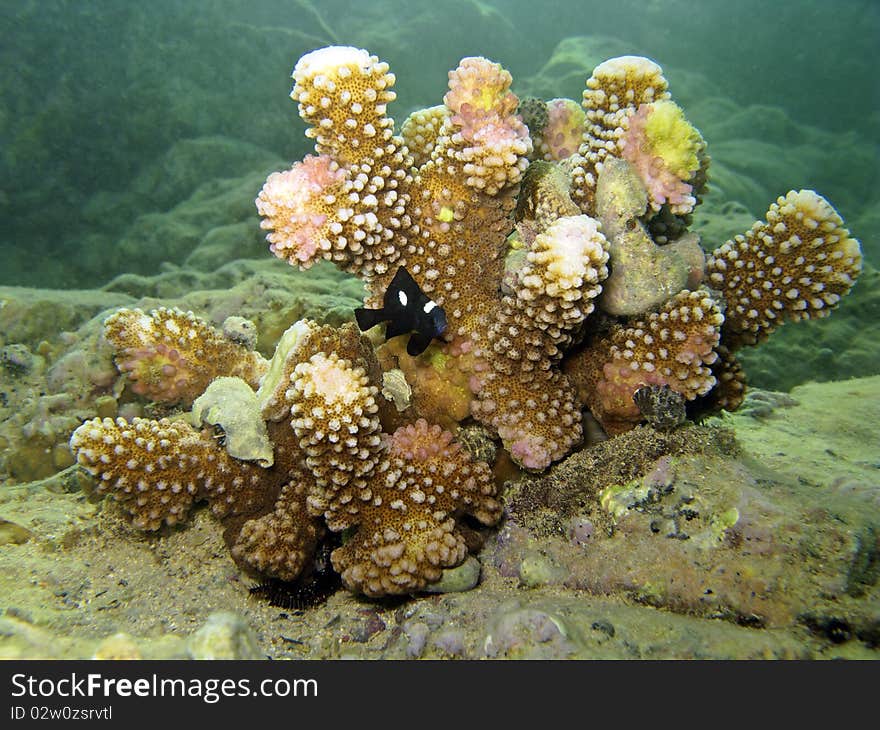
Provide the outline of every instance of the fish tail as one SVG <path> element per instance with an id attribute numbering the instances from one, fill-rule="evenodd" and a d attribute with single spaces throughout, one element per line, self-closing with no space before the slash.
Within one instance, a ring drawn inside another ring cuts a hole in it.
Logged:
<path id="1" fill-rule="evenodd" d="M 384 321 L 384 309 L 378 309 L 356 308 L 354 311 L 357 324 L 361 331 L 366 331 Z"/>

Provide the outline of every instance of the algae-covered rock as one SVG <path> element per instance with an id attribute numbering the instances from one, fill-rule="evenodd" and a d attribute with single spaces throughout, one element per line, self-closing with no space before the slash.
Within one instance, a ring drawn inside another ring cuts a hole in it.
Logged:
<path id="1" fill-rule="evenodd" d="M 462 564 L 456 567 L 443 569 L 440 580 L 427 586 L 424 590 L 429 593 L 446 593 L 468 591 L 476 587 L 480 580 L 481 568 L 480 562 L 474 556 L 468 556 Z"/>
<path id="2" fill-rule="evenodd" d="M 204 394 L 194 401 L 192 409 L 192 418 L 195 425 L 208 424 L 222 429 L 224 445 L 230 456 L 246 461 L 254 461 L 261 466 L 268 468 L 274 463 L 273 447 L 267 432 L 266 425 L 261 416 L 260 409 L 256 394 L 245 381 L 236 377 L 220 377 L 211 382 Z"/>
<path id="3" fill-rule="evenodd" d="M 609 246 L 611 273 L 603 284 L 603 290 L 598 301 L 601 308 L 610 314 L 627 316 L 641 314 L 657 307 L 685 288 L 692 288 L 698 284 L 702 273 L 704 258 L 697 234 L 689 233 L 672 243 L 662 246 L 656 245 L 639 219 L 645 213 L 648 198 L 645 189 L 632 166 L 624 160 L 609 158 L 604 164 L 597 183 L 596 196 L 597 214 Z"/>
<path id="4" fill-rule="evenodd" d="M 609 595 L 682 613 L 726 619 L 746 625 L 780 628 L 801 625 L 812 627 L 846 625 L 850 636 L 872 636 L 880 587 L 880 489 L 876 488 L 877 437 L 868 433 L 878 419 L 880 377 L 797 389 L 780 406 L 723 418 L 739 439 L 739 448 L 716 429 L 694 427 L 664 435 L 641 428 L 570 457 L 545 475 L 510 485 L 507 496 L 511 520 L 496 541 L 494 563 L 503 575 L 533 559 L 538 544 L 544 560 L 563 567 L 553 585 L 580 588 L 594 595 Z M 565 515 L 588 519 L 593 526 L 588 548 L 556 535 L 568 529 Z"/>
<path id="5" fill-rule="evenodd" d="M 524 606 L 514 603 L 499 610 L 490 626 L 484 644 L 486 656 L 490 658 L 545 659 L 565 659 L 576 651 L 576 647 L 569 639 L 569 631 L 559 614 Z"/>
<path id="6" fill-rule="evenodd" d="M 521 585 L 530 588 L 562 582 L 568 575 L 565 569 L 554 561 L 552 557 L 539 551 L 532 551 L 525 554 L 520 562 L 518 570 Z"/>
<path id="7" fill-rule="evenodd" d="M 33 533 L 25 527 L 10 521 L 0 518 L 0 545 L 13 544 L 20 544 L 25 542 L 33 537 Z"/>
<path id="8" fill-rule="evenodd" d="M 110 660 L 116 661 L 121 660 L 135 660 L 142 659 L 143 655 L 135 640 L 130 636 L 123 632 L 119 632 L 102 640 L 97 646 L 93 655 L 93 659 Z"/>

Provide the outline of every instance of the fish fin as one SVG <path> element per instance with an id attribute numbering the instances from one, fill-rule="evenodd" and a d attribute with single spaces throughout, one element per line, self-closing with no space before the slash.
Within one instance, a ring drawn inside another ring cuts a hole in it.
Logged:
<path id="1" fill-rule="evenodd" d="M 409 294 L 413 294 L 422 290 L 409 272 L 404 266 L 399 266 L 388 288 L 388 291 L 394 290 L 395 291 L 402 290 Z"/>
<path id="2" fill-rule="evenodd" d="M 386 340 L 390 339 L 409 332 L 413 329 L 409 322 L 400 318 L 398 319 L 393 319 L 389 320 L 386 330 Z"/>
<path id="3" fill-rule="evenodd" d="M 378 309 L 356 308 L 354 311 L 357 324 L 361 331 L 366 331 L 379 324 L 384 321 L 384 309 Z"/>
<path id="4" fill-rule="evenodd" d="M 433 338 L 428 334 L 420 332 L 414 332 L 408 341 L 407 348 L 407 353 L 411 356 L 415 357 L 423 353 L 431 342 Z"/>

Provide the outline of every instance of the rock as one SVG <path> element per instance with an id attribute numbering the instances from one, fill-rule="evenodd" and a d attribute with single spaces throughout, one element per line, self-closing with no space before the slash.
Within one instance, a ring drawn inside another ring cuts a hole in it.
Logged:
<path id="1" fill-rule="evenodd" d="M 442 593 L 459 592 L 471 590 L 479 583 L 481 571 L 481 563 L 474 557 L 469 555 L 462 564 L 454 568 L 444 569 L 442 577 L 438 582 L 428 585 L 424 590 L 430 593 Z"/>
<path id="2" fill-rule="evenodd" d="M 549 556 L 538 551 L 529 551 L 523 558 L 520 564 L 518 573 L 521 585 L 531 588 L 563 582 L 568 572 Z"/>
<path id="3" fill-rule="evenodd" d="M 422 622 L 416 621 L 404 623 L 403 630 L 408 642 L 406 649 L 406 656 L 409 658 L 417 658 L 421 656 L 424 651 L 427 640 L 430 630 L 428 626 Z"/>
<path id="4" fill-rule="evenodd" d="M 245 381 L 236 377 L 218 377 L 212 381 L 205 392 L 194 401 L 192 409 L 193 425 L 197 428 L 206 423 L 222 429 L 224 436 L 224 445 L 230 456 L 240 460 L 255 461 L 260 467 L 269 468 L 274 462 L 273 446 L 268 437 L 266 425 L 261 416 L 260 407 L 255 393 Z"/>
<path id="5" fill-rule="evenodd" d="M 375 635 L 385 630 L 386 624 L 374 609 L 359 609 L 355 619 L 349 631 L 349 636 L 350 640 L 358 643 L 366 643 Z"/>
<path id="6" fill-rule="evenodd" d="M 262 659 L 257 638 L 244 620 L 236 614 L 225 612 L 215 612 L 209 616 L 205 624 L 187 639 L 187 656 L 192 659 L 210 659 L 229 660 Z"/>
<path id="7" fill-rule="evenodd" d="M 574 516 L 569 522 L 566 533 L 572 545 L 584 546 L 590 543 L 594 537 L 596 532 L 595 524 L 587 517 L 582 515 Z"/>
<path id="8" fill-rule="evenodd" d="M 29 372 L 34 367 L 34 356 L 26 345 L 17 343 L 7 345 L 0 350 L 0 364 L 9 372 L 15 374 L 21 374 Z"/>
<path id="9" fill-rule="evenodd" d="M 575 646 L 568 640 L 568 631 L 559 617 L 543 611 L 514 604 L 501 608 L 492 623 L 484 644 L 485 655 L 490 658 L 551 659 L 560 659 L 565 658 L 575 651 Z"/>
<path id="10" fill-rule="evenodd" d="M 0 518 L 0 545 L 13 544 L 22 544 L 33 537 L 33 533 L 29 530 L 15 523 Z"/>
<path id="11" fill-rule="evenodd" d="M 104 660 L 135 660 L 143 658 L 142 653 L 133 638 L 124 632 L 120 632 L 110 636 L 101 641 L 94 652 L 93 658 Z"/>
<path id="12" fill-rule="evenodd" d="M 685 288 L 693 289 L 699 284 L 704 264 L 704 255 L 700 246 L 698 234 L 690 233 L 667 245 L 657 247 L 640 221 L 647 205 L 647 194 L 635 171 L 626 161 L 609 159 L 604 166 L 597 185 L 596 198 L 597 214 L 608 242 L 612 265 L 612 272 L 603 284 L 603 292 L 598 302 L 601 309 L 611 314 L 629 316 L 644 313 L 660 305 Z"/>
<path id="13" fill-rule="evenodd" d="M 432 640 L 433 646 L 443 653 L 449 656 L 460 657 L 465 655 L 465 649 L 464 632 L 458 629 L 447 629 L 439 632 Z"/>

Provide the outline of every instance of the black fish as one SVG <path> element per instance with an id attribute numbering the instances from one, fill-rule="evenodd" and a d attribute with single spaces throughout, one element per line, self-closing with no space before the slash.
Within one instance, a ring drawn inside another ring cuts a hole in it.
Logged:
<path id="1" fill-rule="evenodd" d="M 356 308 L 355 313 L 357 324 L 361 330 L 365 331 L 382 322 L 388 322 L 385 335 L 386 340 L 407 333 L 412 333 L 407 345 L 408 355 L 415 356 L 422 354 L 434 337 L 438 337 L 446 330 L 447 322 L 444 309 L 422 292 L 419 286 L 406 269 L 399 267 L 383 297 L 383 307 L 379 309 Z"/>

